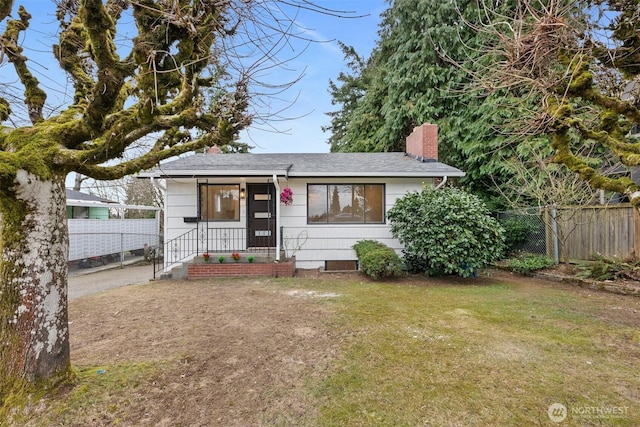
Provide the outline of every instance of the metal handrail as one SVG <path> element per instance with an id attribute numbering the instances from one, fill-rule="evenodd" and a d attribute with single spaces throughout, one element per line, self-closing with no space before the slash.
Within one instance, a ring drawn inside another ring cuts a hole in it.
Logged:
<path id="1" fill-rule="evenodd" d="M 252 239 L 258 243 L 254 247 L 248 247 L 247 234 L 247 229 L 242 227 L 230 228 L 220 228 L 210 227 L 206 222 L 199 226 L 179 236 L 164 243 L 163 248 L 162 261 L 157 251 L 153 250 L 154 280 L 157 273 L 170 268 L 205 252 L 212 254 L 229 254 L 233 252 L 247 252 L 266 253 L 270 257 L 272 251 L 274 255 L 277 249 L 271 245 L 269 236 L 259 237 Z M 282 236 L 282 226 L 279 231 Z"/>
<path id="2" fill-rule="evenodd" d="M 158 253 L 158 249 L 154 249 L 152 256 L 153 262 L 153 278 L 156 279 L 156 273 L 178 264 L 196 253 L 197 253 L 197 247 L 194 253 L 191 243 L 194 242 L 197 244 L 197 227 L 179 236 L 164 243 L 161 257 Z M 176 246 L 188 248 L 186 251 L 173 252 L 165 250 Z M 182 253 L 182 257 L 178 259 L 174 259 L 173 254 Z"/>

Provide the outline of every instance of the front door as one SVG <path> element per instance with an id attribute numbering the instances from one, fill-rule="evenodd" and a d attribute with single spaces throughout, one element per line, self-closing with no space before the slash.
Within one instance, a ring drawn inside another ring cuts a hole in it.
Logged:
<path id="1" fill-rule="evenodd" d="M 276 243 L 275 204 L 276 196 L 275 187 L 271 184 L 247 184 L 247 190 L 248 196 L 247 200 L 248 236 L 248 247 L 275 247 Z"/>

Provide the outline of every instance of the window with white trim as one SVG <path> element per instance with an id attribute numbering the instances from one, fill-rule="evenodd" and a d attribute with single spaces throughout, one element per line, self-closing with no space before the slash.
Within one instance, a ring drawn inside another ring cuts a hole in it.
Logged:
<path id="1" fill-rule="evenodd" d="M 199 184 L 199 213 L 198 218 L 202 221 L 240 221 L 240 205 L 239 201 L 240 185 Z"/>
<path id="2" fill-rule="evenodd" d="M 309 224 L 334 223 L 357 223 L 378 224 L 385 223 L 384 197 L 385 191 L 385 184 L 307 184 L 307 202 L 308 212 L 307 216 Z"/>

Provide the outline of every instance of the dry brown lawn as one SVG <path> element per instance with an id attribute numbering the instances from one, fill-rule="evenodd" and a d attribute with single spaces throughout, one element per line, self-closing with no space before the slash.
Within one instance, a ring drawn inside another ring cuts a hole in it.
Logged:
<path id="1" fill-rule="evenodd" d="M 78 374 L 77 384 L 62 394 L 30 405 L 27 417 L 17 418 L 14 425 L 49 426 L 262 426 L 381 425 L 483 425 L 487 422 L 516 426 L 529 421 L 550 426 L 545 410 L 552 401 L 578 392 L 586 396 L 611 396 L 610 405 L 624 405 L 631 412 L 626 419 L 605 420 L 604 425 L 631 425 L 640 419 L 638 380 L 615 368 L 616 360 L 632 373 L 640 352 L 640 306 L 640 299 L 495 272 L 491 276 L 473 279 L 413 277 L 388 283 L 372 282 L 359 275 L 334 275 L 309 273 L 289 279 L 236 279 L 169 282 L 161 281 L 129 286 L 73 300 L 70 305 L 72 363 Z M 594 341 L 579 329 L 592 320 L 599 331 Z M 539 365 L 548 359 L 564 371 L 555 373 Z M 581 384 L 592 371 L 603 377 L 595 383 Z M 440 371 L 440 379 L 433 373 L 445 366 L 458 366 L 454 371 Z M 590 361 L 577 367 L 571 365 L 582 359 Z M 558 375 L 566 375 L 555 390 Z M 619 338 L 608 331 L 621 330 Z M 583 425 L 580 420 L 566 425 Z"/>

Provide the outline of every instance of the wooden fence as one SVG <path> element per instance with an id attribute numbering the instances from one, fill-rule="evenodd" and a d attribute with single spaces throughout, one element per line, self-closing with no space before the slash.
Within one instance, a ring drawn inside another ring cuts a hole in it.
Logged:
<path id="1" fill-rule="evenodd" d="M 543 214 L 545 219 L 547 256 L 553 257 L 557 254 L 561 259 L 564 255 L 573 260 L 590 260 L 598 256 L 615 257 L 622 259 L 640 258 L 640 216 L 637 209 L 628 204 L 613 204 L 581 207 L 568 207 L 546 208 Z"/>

